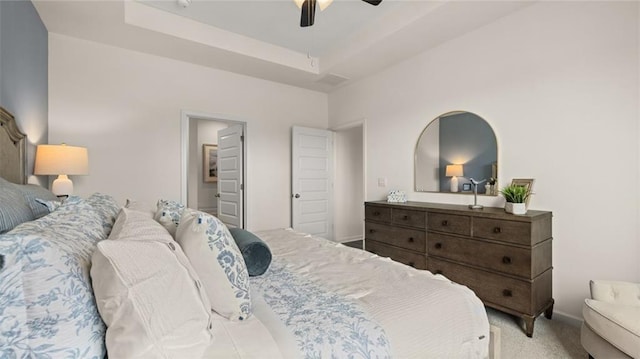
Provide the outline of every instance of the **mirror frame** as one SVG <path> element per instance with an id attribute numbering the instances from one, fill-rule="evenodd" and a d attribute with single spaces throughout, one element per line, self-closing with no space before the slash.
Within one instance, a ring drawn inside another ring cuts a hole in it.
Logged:
<path id="1" fill-rule="evenodd" d="M 453 111 L 446 112 L 437 116 L 430 121 L 428 123 L 420 133 L 416 142 L 414 149 L 414 182 L 413 191 L 419 193 L 434 193 L 451 194 L 474 195 L 473 191 L 466 192 L 466 191 L 451 192 L 433 191 L 418 191 L 417 188 L 417 152 L 420 141 L 425 132 L 433 122 L 444 117 L 458 114 L 467 113 L 474 115 L 486 123 L 493 133 L 496 144 L 496 166 L 499 167 L 499 152 L 498 138 L 495 131 L 491 125 L 486 119 L 474 112 L 463 110 L 455 110 Z M 499 193 L 499 189 L 497 189 L 494 194 L 477 193 L 478 195 L 496 197 Z M 499 183 L 498 179 L 499 177 L 499 169 L 497 168 L 496 171 L 496 183 Z"/>

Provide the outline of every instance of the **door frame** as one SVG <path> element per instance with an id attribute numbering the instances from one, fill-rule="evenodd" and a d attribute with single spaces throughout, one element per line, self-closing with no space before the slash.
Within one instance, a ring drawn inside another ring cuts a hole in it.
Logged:
<path id="1" fill-rule="evenodd" d="M 362 169 L 363 173 L 362 184 L 362 194 L 364 201 L 367 201 L 367 131 L 367 122 L 366 117 L 358 120 L 346 123 L 340 125 L 335 127 L 331 127 L 329 130 L 337 133 L 338 132 L 361 126 L 362 128 L 362 154 L 363 158 Z M 365 228 L 365 224 L 363 220 L 362 227 L 363 244 L 364 244 Z M 337 172 L 334 171 L 334 183 L 337 179 Z M 335 217 L 335 207 L 332 209 L 332 213 Z M 334 150 L 334 155 L 337 156 L 337 151 Z M 362 203 L 362 208 L 364 212 L 364 203 Z M 335 238 L 335 225 L 334 230 L 333 237 Z M 335 164 L 336 158 L 334 157 L 334 162 Z"/>
<path id="2" fill-rule="evenodd" d="M 181 177 L 180 202 L 186 204 L 188 199 L 188 166 L 189 140 L 189 126 L 190 120 L 204 120 L 220 122 L 242 126 L 244 139 L 243 140 L 243 196 L 242 200 L 243 206 L 242 215 L 243 219 L 241 228 L 245 228 L 247 221 L 247 199 L 248 177 L 247 173 L 248 153 L 248 137 L 247 120 L 238 117 L 224 114 L 214 114 L 188 110 L 181 110 Z"/>

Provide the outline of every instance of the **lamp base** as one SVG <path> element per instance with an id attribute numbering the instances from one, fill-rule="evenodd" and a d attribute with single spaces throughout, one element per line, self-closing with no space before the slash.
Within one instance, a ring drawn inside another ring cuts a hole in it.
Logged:
<path id="1" fill-rule="evenodd" d="M 73 194 L 73 182 L 69 179 L 67 175 L 59 175 L 56 180 L 54 180 L 52 184 L 51 191 L 57 196 L 67 196 Z"/>
<path id="2" fill-rule="evenodd" d="M 458 180 L 457 176 L 453 176 L 451 179 L 451 181 L 450 188 L 451 192 L 458 192 Z"/>

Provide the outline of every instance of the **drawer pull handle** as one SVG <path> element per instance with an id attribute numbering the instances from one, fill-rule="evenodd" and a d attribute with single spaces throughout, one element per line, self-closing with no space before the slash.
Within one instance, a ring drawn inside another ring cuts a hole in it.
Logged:
<path id="1" fill-rule="evenodd" d="M 374 211 L 373 214 L 375 216 L 379 216 L 380 214 L 380 212 L 378 211 Z"/>
<path id="2" fill-rule="evenodd" d="M 504 256 L 502 259 L 502 263 L 507 264 L 511 264 L 512 262 L 511 258 L 508 256 Z"/>
<path id="3" fill-rule="evenodd" d="M 377 231 L 374 229 L 370 229 L 369 231 L 370 233 L 374 233 Z"/>
<path id="4" fill-rule="evenodd" d="M 408 215 L 404 215 L 403 218 L 403 220 L 408 220 L 409 218 L 409 216 Z"/>
<path id="5" fill-rule="evenodd" d="M 408 264 L 410 265 L 408 266 L 415 267 L 415 263 L 413 262 L 409 262 Z"/>
<path id="6" fill-rule="evenodd" d="M 443 220 L 442 222 L 442 226 L 448 226 L 448 221 L 447 220 Z"/>
<path id="7" fill-rule="evenodd" d="M 413 237 L 409 237 L 408 240 L 408 242 L 413 243 L 414 242 L 414 238 Z"/>
<path id="8" fill-rule="evenodd" d="M 512 291 L 508 289 L 504 289 L 506 290 L 503 290 L 503 296 L 508 297 L 512 297 L 513 295 Z"/>
<path id="9" fill-rule="evenodd" d="M 441 249 L 442 247 L 442 243 L 435 243 L 435 248 L 437 249 Z"/>
<path id="10" fill-rule="evenodd" d="M 501 233 L 501 228 L 499 227 L 495 227 L 493 231 L 493 232 L 499 234 L 497 233 Z"/>

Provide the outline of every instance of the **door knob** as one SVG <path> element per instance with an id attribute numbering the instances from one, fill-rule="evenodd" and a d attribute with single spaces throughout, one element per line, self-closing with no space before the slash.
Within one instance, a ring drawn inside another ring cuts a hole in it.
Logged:
<path id="1" fill-rule="evenodd" d="M 296 198 L 300 198 L 300 194 L 297 193 L 292 197 Z"/>

